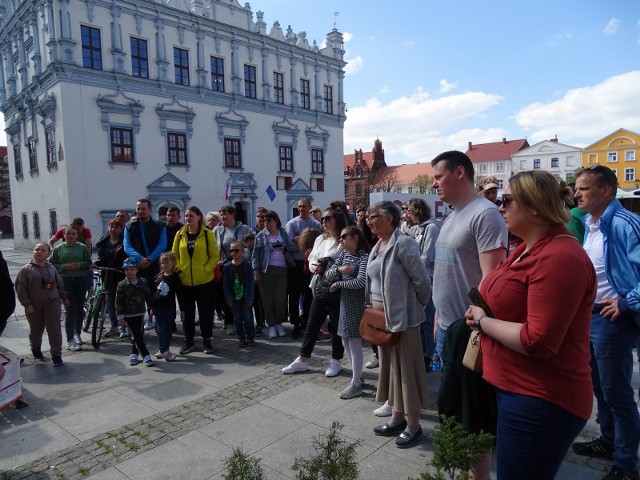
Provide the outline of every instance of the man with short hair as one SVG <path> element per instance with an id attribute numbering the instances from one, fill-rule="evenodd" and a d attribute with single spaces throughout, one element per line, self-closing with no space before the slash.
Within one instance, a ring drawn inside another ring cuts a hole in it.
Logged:
<path id="1" fill-rule="evenodd" d="M 183 223 L 180 222 L 180 210 L 177 206 L 172 206 L 167 209 L 166 217 L 166 221 L 167 243 L 165 251 L 171 251 L 172 249 L 174 240 L 177 233 L 183 226 Z"/>
<path id="2" fill-rule="evenodd" d="M 298 339 L 302 336 L 301 321 L 299 309 L 300 298 L 301 292 L 305 291 L 309 285 L 309 281 L 304 272 L 304 253 L 298 247 L 300 236 L 306 228 L 320 229 L 320 223 L 310 215 L 311 205 L 311 201 L 307 198 L 301 198 L 297 204 L 299 215 L 288 222 L 285 226 L 285 230 L 296 247 L 290 250 L 295 261 L 295 267 L 288 268 L 288 305 L 290 321 L 294 326 L 291 338 Z M 305 322 L 307 321 L 308 311 L 303 312 L 303 318 Z"/>
<path id="3" fill-rule="evenodd" d="M 258 207 L 256 214 L 256 223 L 255 227 L 251 229 L 251 233 L 256 235 L 266 227 L 265 216 L 269 211 L 264 207 Z"/>
<path id="4" fill-rule="evenodd" d="M 119 210 L 115 215 L 115 219 L 118 220 L 124 225 L 129 222 L 130 218 L 130 216 L 128 212 L 123 210 Z"/>
<path id="5" fill-rule="evenodd" d="M 320 206 L 316 205 L 313 205 L 310 211 L 310 214 L 313 218 L 319 222 L 321 218 L 322 214 L 322 210 Z"/>
<path id="6" fill-rule="evenodd" d="M 616 198 L 618 182 L 615 173 L 605 166 L 595 165 L 576 174 L 576 189 L 575 196 L 579 209 L 586 211 L 584 247 L 594 266 L 598 283 L 590 330 L 592 379 L 597 405 L 601 437 L 588 442 L 574 443 L 573 449 L 577 454 L 592 457 L 613 458 L 613 467 L 602 480 L 636 480 L 640 478 L 637 471 L 638 451 L 640 443 L 640 419 L 631 383 L 633 372 L 633 358 L 632 351 L 637 341 L 640 322 L 640 217 L 624 208 Z"/>
<path id="7" fill-rule="evenodd" d="M 499 186 L 496 178 L 492 176 L 488 176 L 483 178 L 481 182 L 478 185 L 477 189 L 478 193 L 486 198 L 486 199 L 499 206 L 500 204 L 497 198 Z"/>
<path id="8" fill-rule="evenodd" d="M 505 223 L 495 204 L 478 195 L 474 187 L 474 167 L 468 156 L 460 151 L 448 151 L 439 155 L 432 160 L 435 181 L 433 186 L 442 201 L 453 206 L 453 211 L 444 219 L 436 244 L 433 283 L 433 300 L 436 310 L 434 329 L 436 340 L 436 353 L 441 359 L 446 330 L 450 325 L 463 317 L 470 303 L 468 293 L 472 287 L 478 287 L 483 278 L 497 266 L 506 257 L 507 233 Z M 474 478 L 489 478 L 491 455 L 489 454 L 479 461 L 474 470 L 475 474 Z"/>
<path id="9" fill-rule="evenodd" d="M 155 284 L 155 277 L 159 272 L 159 257 L 166 250 L 167 240 L 167 232 L 164 224 L 151 218 L 151 202 L 147 199 L 139 199 L 136 204 L 136 217 L 126 224 L 124 232 L 124 248 L 128 257 L 136 262 L 139 268 L 138 275 L 146 280 L 147 284 L 151 286 Z M 154 325 L 152 319 L 148 319 L 144 326 L 145 330 L 153 329 Z"/>

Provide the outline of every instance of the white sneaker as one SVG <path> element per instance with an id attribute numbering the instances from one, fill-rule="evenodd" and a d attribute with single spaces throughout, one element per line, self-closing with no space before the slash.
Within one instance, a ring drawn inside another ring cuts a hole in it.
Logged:
<path id="1" fill-rule="evenodd" d="M 270 327 L 269 328 L 268 337 L 271 339 L 273 339 L 277 337 L 278 336 L 277 334 L 276 327 L 272 326 Z"/>
<path id="2" fill-rule="evenodd" d="M 67 346 L 67 350 L 72 351 L 82 351 L 82 347 L 72 340 L 69 340 Z"/>
<path id="3" fill-rule="evenodd" d="M 74 342 L 78 345 L 82 345 L 85 343 L 82 340 L 80 335 L 78 334 L 74 334 Z"/>
<path id="4" fill-rule="evenodd" d="M 282 369 L 282 373 L 287 374 L 297 373 L 306 371 L 309 369 L 308 362 L 303 362 L 298 356 L 292 363 Z"/>
<path id="5" fill-rule="evenodd" d="M 388 404 L 386 401 L 385 403 L 376 409 L 374 411 L 374 415 L 380 417 L 387 417 L 392 415 L 392 409 Z"/>
<path id="6" fill-rule="evenodd" d="M 175 360 L 177 356 L 172 352 L 169 350 L 167 350 L 163 355 L 165 360 L 169 362 Z"/>
<path id="7" fill-rule="evenodd" d="M 145 366 L 150 367 L 154 365 L 150 355 L 146 355 L 143 359 L 143 364 L 144 362 Z"/>
<path id="8" fill-rule="evenodd" d="M 366 362 L 365 367 L 369 369 L 377 368 L 379 365 L 379 359 L 374 355 L 373 354 L 369 361 Z"/>
<path id="9" fill-rule="evenodd" d="M 284 337 L 287 335 L 285 330 L 283 326 L 279 324 L 275 326 L 277 333 L 277 335 L 280 337 Z"/>
<path id="10" fill-rule="evenodd" d="M 153 320 L 150 319 L 146 321 L 144 325 L 144 330 L 150 330 L 155 328 L 155 324 Z"/>
<path id="11" fill-rule="evenodd" d="M 156 359 L 160 359 L 164 358 L 164 354 L 160 351 L 159 351 L 154 354 L 156 355 L 154 355 Z"/>
<path id="12" fill-rule="evenodd" d="M 326 369 L 325 374 L 328 377 L 332 377 L 336 376 L 340 373 L 341 369 L 341 365 L 339 361 L 332 359 L 329 364 L 329 367 Z"/>

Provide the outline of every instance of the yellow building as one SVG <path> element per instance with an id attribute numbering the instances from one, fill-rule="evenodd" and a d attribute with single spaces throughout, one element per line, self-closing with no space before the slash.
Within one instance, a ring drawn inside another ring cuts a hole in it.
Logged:
<path id="1" fill-rule="evenodd" d="M 630 190 L 640 188 L 640 134 L 621 128 L 606 136 L 582 150 L 582 167 L 588 168 L 593 165 L 598 164 L 611 168 L 616 174 L 618 178 L 619 188 Z"/>

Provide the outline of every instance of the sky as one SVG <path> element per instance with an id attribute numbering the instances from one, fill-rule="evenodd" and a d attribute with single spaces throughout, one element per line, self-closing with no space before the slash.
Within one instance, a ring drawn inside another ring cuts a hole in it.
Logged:
<path id="1" fill-rule="evenodd" d="M 344 35 L 347 66 L 344 87 L 347 116 L 344 128 L 344 153 L 352 153 L 356 149 L 370 151 L 376 138 L 382 140 L 387 164 L 427 162 L 440 152 L 451 149 L 466 150 L 468 142 L 481 143 L 526 138 L 531 145 L 556 136 L 561 143 L 583 148 L 621 127 L 640 133 L 640 0 L 397 0 L 393 2 L 381 0 L 252 0 L 252 12 L 263 11 L 268 32 L 276 19 L 284 29 L 290 24 L 294 32 L 306 31 L 308 40 L 322 44 L 334 25 Z M 6 144 L 6 139 L 0 136 L 0 144 Z"/>

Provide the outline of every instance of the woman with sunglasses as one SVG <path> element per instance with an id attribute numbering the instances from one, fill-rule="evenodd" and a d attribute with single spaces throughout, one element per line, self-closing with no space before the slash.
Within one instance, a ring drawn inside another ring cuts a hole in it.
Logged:
<path id="1" fill-rule="evenodd" d="M 287 336 L 282 323 L 286 321 L 287 309 L 287 282 L 288 268 L 293 260 L 288 253 L 293 246 L 286 231 L 282 227 L 278 214 L 273 211 L 268 211 L 265 215 L 265 228 L 256 235 L 252 257 L 252 264 L 255 284 L 259 285 L 267 324 L 269 326 L 268 337 L 272 339 Z"/>
<path id="2" fill-rule="evenodd" d="M 339 317 L 340 298 L 339 291 L 319 298 L 316 293 L 312 302 L 299 356 L 290 364 L 282 369 L 282 373 L 289 374 L 307 371 L 309 367 L 308 362 L 316 343 L 319 332 L 328 314 L 330 319 L 332 350 L 332 358 L 325 372 L 327 377 L 335 377 L 341 370 L 340 362 L 344 354 L 344 348 L 340 337 L 337 332 Z M 324 273 L 328 270 L 338 257 L 342 249 L 340 242 L 340 234 L 347 225 L 347 220 L 342 210 L 329 208 L 324 213 L 320 220 L 325 232 L 315 240 L 313 248 L 309 256 L 309 268 L 315 277 L 312 283 L 319 280 Z"/>
<path id="3" fill-rule="evenodd" d="M 568 207 L 572 201 L 572 189 L 545 171 L 524 171 L 510 178 L 499 209 L 510 231 L 522 239 L 523 243 L 517 248 L 484 279 L 479 290 L 493 315 L 491 319 L 481 307 L 471 306 L 466 313 L 467 325 L 480 331 L 483 357 L 483 377 L 496 388 L 498 410 L 497 431 L 497 479 L 554 479 L 570 445 L 590 417 L 593 401 L 591 380 L 589 332 L 597 282 L 594 268 L 585 251 L 564 226 L 570 217 Z"/>

